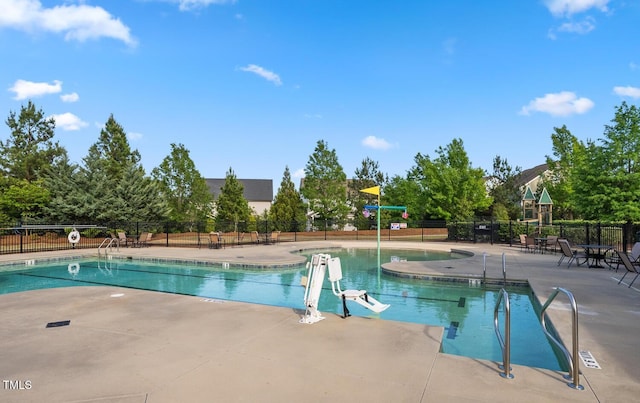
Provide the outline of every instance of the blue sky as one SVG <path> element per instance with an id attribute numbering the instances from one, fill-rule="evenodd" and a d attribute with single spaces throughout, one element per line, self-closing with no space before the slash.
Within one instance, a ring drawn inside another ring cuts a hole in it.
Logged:
<path id="1" fill-rule="evenodd" d="M 490 171 L 496 154 L 525 169 L 544 162 L 551 151 L 551 132 L 564 124 L 581 140 L 602 138 L 605 125 L 614 117 L 614 108 L 624 101 L 638 106 L 640 93 L 640 2 L 633 0 L 364 1 L 360 0 L 123 0 L 118 1 L 0 0 L 0 114 L 3 120 L 31 100 L 57 121 L 56 138 L 68 151 L 72 161 L 80 163 L 111 113 L 126 130 L 132 147 L 139 150 L 147 173 L 170 153 L 170 143 L 184 143 L 202 176 L 222 179 L 230 166 L 239 178 L 272 179 L 277 191 L 286 165 L 298 179 L 319 139 L 325 140 L 335 153 L 349 178 L 365 157 L 375 160 L 385 174 L 405 176 L 418 152 L 434 157 L 437 148 L 461 137 L 473 166 Z M 10 129 L 3 124 L 0 139 L 7 140 Z"/>

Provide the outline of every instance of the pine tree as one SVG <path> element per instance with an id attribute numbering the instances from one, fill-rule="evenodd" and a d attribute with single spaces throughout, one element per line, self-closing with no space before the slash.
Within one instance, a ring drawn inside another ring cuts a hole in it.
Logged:
<path id="1" fill-rule="evenodd" d="M 225 178 L 225 183 L 221 189 L 221 192 L 215 203 L 216 208 L 215 223 L 215 227 L 217 231 L 235 231 L 239 222 L 248 222 L 251 216 L 251 211 L 248 202 L 244 196 L 244 189 L 242 185 L 238 180 L 232 168 L 229 168 Z"/>
<path id="2" fill-rule="evenodd" d="M 46 118 L 42 109 L 37 110 L 34 104 L 30 100 L 26 106 L 21 107 L 20 113 L 17 117 L 15 112 L 11 112 L 6 122 L 11 130 L 10 137 L 4 142 L 0 142 L 0 167 L 7 177 L 34 182 L 57 160 L 66 156 L 66 150 L 53 140 L 55 132 L 55 120 L 51 118 Z"/>
<path id="3" fill-rule="evenodd" d="M 306 216 L 305 205 L 300 194 L 296 189 L 291 177 L 288 165 L 285 169 L 281 183 L 269 212 L 269 218 L 275 230 L 288 231 L 301 231 L 304 227 Z"/>
<path id="4" fill-rule="evenodd" d="M 343 224 L 350 208 L 347 204 L 347 192 L 346 175 L 342 167 L 339 163 L 335 149 L 329 150 L 326 141 L 319 140 L 314 151 L 305 167 L 305 177 L 301 192 L 308 202 L 310 210 L 317 215 L 318 219 L 331 221 L 337 227 Z"/>

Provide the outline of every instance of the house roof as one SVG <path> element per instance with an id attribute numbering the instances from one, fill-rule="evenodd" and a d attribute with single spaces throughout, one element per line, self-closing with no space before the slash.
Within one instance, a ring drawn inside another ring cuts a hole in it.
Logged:
<path id="1" fill-rule="evenodd" d="M 523 171 L 522 171 L 518 181 L 520 186 L 525 186 L 531 183 L 534 179 L 538 178 L 541 174 L 548 170 L 548 165 L 545 163 Z"/>
<path id="2" fill-rule="evenodd" d="M 273 201 L 273 185 L 271 179 L 237 179 L 242 185 L 244 189 L 243 194 L 244 198 L 248 201 L 266 201 L 270 202 Z M 226 179 L 211 178 L 205 180 L 209 189 L 211 194 L 216 198 L 220 195 L 222 186 L 224 186 Z"/>

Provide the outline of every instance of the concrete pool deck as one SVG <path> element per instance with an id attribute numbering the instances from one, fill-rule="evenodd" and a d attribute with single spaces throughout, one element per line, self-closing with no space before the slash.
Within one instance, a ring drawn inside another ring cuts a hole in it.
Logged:
<path id="1" fill-rule="evenodd" d="M 439 347 L 444 328 L 356 317 L 344 320 L 337 315 L 325 314 L 327 319 L 311 326 L 299 324 L 300 310 L 111 287 L 79 287 L 43 290 L 0 295 L 0 337 L 2 341 L 0 402 L 223 402 L 230 401 L 271 402 L 308 401 L 430 402 L 450 401 L 473 402 L 547 402 L 562 401 L 589 402 L 623 402 L 640 400 L 640 289 L 616 284 L 624 272 L 573 266 L 557 265 L 559 254 L 529 254 L 515 247 L 480 244 L 391 242 L 382 242 L 385 248 L 415 248 L 433 250 L 465 250 L 475 254 L 469 258 L 436 262 L 405 262 L 384 264 L 385 269 L 412 275 L 483 276 L 483 256 L 486 252 L 486 275 L 492 279 L 502 279 L 502 253 L 506 259 L 506 278 L 528 280 L 542 304 L 557 286 L 571 290 L 579 306 L 579 345 L 596 359 L 601 369 L 589 368 L 580 361 L 582 392 L 568 387 L 563 372 L 512 365 L 513 380 L 501 378 L 498 363 L 439 353 Z M 375 247 L 375 241 L 352 241 L 344 242 L 308 242 L 236 247 L 216 250 L 154 247 L 134 249 L 125 247 L 111 254 L 138 259 L 161 259 L 221 262 L 248 265 L 291 265 L 305 261 L 291 251 L 333 247 Z M 547 312 L 567 347 L 571 348 L 571 315 L 567 296 L 560 293 Z M 0 256 L 0 264 L 76 256 L 97 256 L 96 250 L 64 251 Z M 69 326 L 46 328 L 46 323 L 70 320 Z"/>

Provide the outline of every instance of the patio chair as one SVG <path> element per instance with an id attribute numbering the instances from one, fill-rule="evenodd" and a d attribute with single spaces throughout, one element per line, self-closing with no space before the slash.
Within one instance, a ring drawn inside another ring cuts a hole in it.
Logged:
<path id="1" fill-rule="evenodd" d="M 566 267 L 570 267 L 571 263 L 575 261 L 577 266 L 579 266 L 584 263 L 588 260 L 588 256 L 586 252 L 587 251 L 583 251 L 572 249 L 567 239 L 558 239 L 557 242 L 560 247 L 562 255 L 558 263 L 559 266 L 565 258 L 568 258 L 569 260 Z M 581 263 L 580 259 L 584 259 Z"/>
<path id="2" fill-rule="evenodd" d="M 630 288 L 640 274 L 640 271 L 638 270 L 638 266 L 633 263 L 630 258 L 625 252 L 616 250 L 617 255 L 619 260 L 627 270 L 623 276 L 619 279 L 618 285 L 620 284 L 628 273 L 634 273 L 635 275 L 634 279 L 631 282 L 628 287 Z"/>
<path id="3" fill-rule="evenodd" d="M 526 249 L 526 243 L 527 235 L 525 234 L 519 234 L 520 244 L 521 251 Z"/>
<path id="4" fill-rule="evenodd" d="M 139 235 L 138 239 L 133 241 L 132 246 L 135 247 L 143 247 L 148 246 L 148 243 L 147 243 L 149 239 L 151 234 L 147 232 L 144 232 Z"/>
<path id="5" fill-rule="evenodd" d="M 260 243 L 260 239 L 259 235 L 257 231 L 252 231 L 251 234 L 251 242 L 255 244 L 259 244 Z"/>
<path id="6" fill-rule="evenodd" d="M 128 247 L 131 240 L 132 243 L 134 241 L 132 240 L 128 239 L 125 232 L 119 232 L 117 233 L 119 241 L 119 245 L 122 246 Z"/>
<path id="7" fill-rule="evenodd" d="M 279 240 L 279 236 L 281 231 L 273 231 L 271 235 L 270 241 L 272 244 L 276 244 Z"/>
<path id="8" fill-rule="evenodd" d="M 210 232 L 209 237 L 209 248 L 212 249 L 217 249 L 224 248 L 225 244 L 225 240 L 219 232 Z"/>
<path id="9" fill-rule="evenodd" d="M 606 262 L 610 269 L 617 271 L 622 263 L 617 253 L 617 250 L 613 250 L 608 252 L 605 258 L 605 262 Z M 640 242 L 636 242 L 633 246 L 631 252 L 627 254 L 628 257 L 632 264 L 636 266 L 640 266 Z"/>
<path id="10" fill-rule="evenodd" d="M 557 250 L 557 246 L 558 236 L 554 235 L 548 235 L 546 238 L 545 248 L 549 251 L 553 251 L 555 253 Z"/>
<path id="11" fill-rule="evenodd" d="M 531 236 L 525 235 L 525 249 L 526 251 L 534 253 L 537 249 L 537 244 L 536 246 L 535 238 Z"/>

